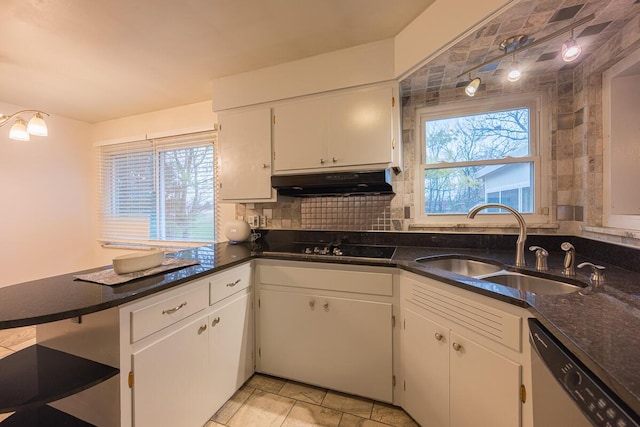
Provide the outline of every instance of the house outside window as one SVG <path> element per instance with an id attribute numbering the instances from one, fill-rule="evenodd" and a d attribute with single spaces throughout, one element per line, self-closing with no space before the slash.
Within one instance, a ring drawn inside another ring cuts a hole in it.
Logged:
<path id="1" fill-rule="evenodd" d="M 121 243 L 147 245 L 161 245 L 165 242 L 172 242 L 171 246 L 214 242 L 216 237 L 215 218 L 216 214 L 214 141 L 215 135 L 210 132 L 102 146 L 99 150 L 100 160 L 101 211 L 100 216 L 101 233 L 100 240 L 107 243 Z"/>
<path id="2" fill-rule="evenodd" d="M 540 214 L 546 205 L 546 164 L 542 155 L 544 145 L 538 136 L 547 134 L 540 127 L 548 128 L 541 114 L 543 97 L 534 95 L 468 101 L 420 109 L 416 113 L 420 128 L 420 156 L 417 171 L 417 188 L 418 222 L 439 224 L 466 222 L 466 213 L 473 207 L 481 203 L 499 203 L 507 205 L 526 215 L 532 222 L 547 222 L 546 216 Z M 484 222 L 500 224 L 507 220 L 495 215 Z M 484 214 L 503 213 L 501 209 L 488 209 L 480 212 Z"/>

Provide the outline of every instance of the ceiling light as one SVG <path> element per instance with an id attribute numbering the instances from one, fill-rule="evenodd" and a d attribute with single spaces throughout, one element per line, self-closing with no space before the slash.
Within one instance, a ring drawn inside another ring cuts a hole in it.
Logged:
<path id="1" fill-rule="evenodd" d="M 515 56 L 514 54 L 512 62 L 508 70 L 507 75 L 507 80 L 510 82 L 515 82 L 521 79 L 521 72 L 519 67 L 519 63 L 515 60 Z"/>
<path id="2" fill-rule="evenodd" d="M 28 123 L 27 128 L 27 132 L 32 135 L 39 136 L 48 136 L 48 131 L 47 126 L 40 112 L 37 112 L 31 119 Z"/>
<path id="3" fill-rule="evenodd" d="M 477 91 L 481 83 L 481 78 L 477 77 L 472 80 L 469 83 L 465 88 L 465 92 L 469 97 L 473 97 Z"/>
<path id="4" fill-rule="evenodd" d="M 29 135 L 42 136 L 48 136 L 48 130 L 42 114 L 47 115 L 49 114 L 38 110 L 22 110 L 10 115 L 4 115 L 0 114 L 0 127 L 1 127 L 7 124 L 14 118 L 15 122 L 10 130 L 9 137 L 11 139 L 22 141 L 29 141 Z M 25 121 L 20 115 L 26 113 L 35 113 L 27 125 Z"/>
<path id="5" fill-rule="evenodd" d="M 18 117 L 15 122 L 13 126 L 11 127 L 9 137 L 14 140 L 23 141 L 29 141 L 30 137 L 27 131 L 27 126 L 24 120 L 20 117 Z"/>
<path id="6" fill-rule="evenodd" d="M 573 28 L 570 34 L 570 38 L 562 44 L 561 55 L 563 62 L 571 62 L 578 58 L 581 53 L 581 47 L 573 37 Z"/>

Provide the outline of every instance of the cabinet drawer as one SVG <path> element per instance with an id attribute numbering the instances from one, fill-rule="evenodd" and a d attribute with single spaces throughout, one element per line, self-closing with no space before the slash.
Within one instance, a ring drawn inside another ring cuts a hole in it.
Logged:
<path id="1" fill-rule="evenodd" d="M 207 296 L 208 290 L 204 282 L 198 286 L 187 291 L 168 297 L 148 306 L 131 312 L 131 342 L 135 342 L 151 334 L 185 318 L 207 307 Z"/>
<path id="2" fill-rule="evenodd" d="M 212 276 L 209 281 L 209 302 L 211 305 L 237 292 L 250 286 L 251 284 L 251 272 L 250 263 L 218 273 Z"/>
<path id="3" fill-rule="evenodd" d="M 258 268 L 259 280 L 261 284 L 275 285 L 346 292 L 388 296 L 393 296 L 393 277 L 392 273 L 354 271 L 317 268 L 270 265 L 260 265 Z"/>

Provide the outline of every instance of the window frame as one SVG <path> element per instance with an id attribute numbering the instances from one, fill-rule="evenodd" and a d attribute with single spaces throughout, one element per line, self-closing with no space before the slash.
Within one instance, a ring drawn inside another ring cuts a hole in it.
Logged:
<path id="1" fill-rule="evenodd" d="M 164 135 L 157 137 L 144 136 L 139 138 L 131 138 L 107 141 L 95 144 L 98 160 L 98 197 L 99 201 L 98 224 L 98 241 L 105 247 L 147 248 L 151 247 L 178 248 L 193 247 L 215 243 L 219 236 L 219 217 L 220 213 L 218 183 L 218 162 L 217 131 L 198 131 L 193 133 L 176 135 Z M 159 192 L 163 185 L 162 178 L 164 172 L 161 163 L 162 154 L 175 150 L 206 147 L 210 146 L 211 150 L 213 174 L 212 190 L 213 196 L 213 235 L 211 240 L 169 240 L 161 238 L 152 239 L 129 237 L 105 237 L 103 215 L 110 215 L 104 208 L 105 198 L 113 198 L 113 191 L 115 166 L 112 162 L 105 170 L 105 159 L 102 148 L 121 146 L 130 146 L 122 149 L 131 151 L 127 154 L 144 153 L 152 154 L 153 172 L 153 185 L 155 197 L 154 201 L 158 223 L 155 225 L 160 226 L 160 209 L 162 209 L 162 197 Z M 108 177 L 104 175 L 104 171 L 110 169 Z M 149 148 L 142 148 L 147 143 Z"/>
<path id="2" fill-rule="evenodd" d="M 418 135 L 415 139 L 414 180 L 415 225 L 427 227 L 458 226 L 489 227 L 497 227 L 513 224 L 513 218 L 508 212 L 492 213 L 484 209 L 472 220 L 467 218 L 465 213 L 444 213 L 428 214 L 424 212 L 425 198 L 424 176 L 426 170 L 450 167 L 464 167 L 470 162 L 459 162 L 430 164 L 426 163 L 425 121 L 457 116 L 488 113 L 494 111 L 522 108 L 529 108 L 530 144 L 530 156 L 504 159 L 499 164 L 512 163 L 533 163 L 534 202 L 533 213 L 522 213 L 528 224 L 548 224 L 551 219 L 549 214 L 550 174 L 549 137 L 550 133 L 547 96 L 543 93 L 524 94 L 497 96 L 485 98 L 452 101 L 437 105 L 417 108 L 415 117 L 416 123 L 415 128 Z M 481 160 L 472 164 L 482 164 Z M 496 164 L 492 160 L 486 164 Z"/>

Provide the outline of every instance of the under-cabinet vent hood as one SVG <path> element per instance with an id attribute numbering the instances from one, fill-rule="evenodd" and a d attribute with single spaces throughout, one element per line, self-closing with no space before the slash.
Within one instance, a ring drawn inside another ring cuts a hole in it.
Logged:
<path id="1" fill-rule="evenodd" d="M 276 189 L 280 195 L 301 197 L 305 196 L 338 195 L 379 194 L 393 194 L 390 170 L 383 170 L 356 172 L 336 172 L 313 174 L 289 175 L 275 175 L 271 177 L 272 187 Z"/>

